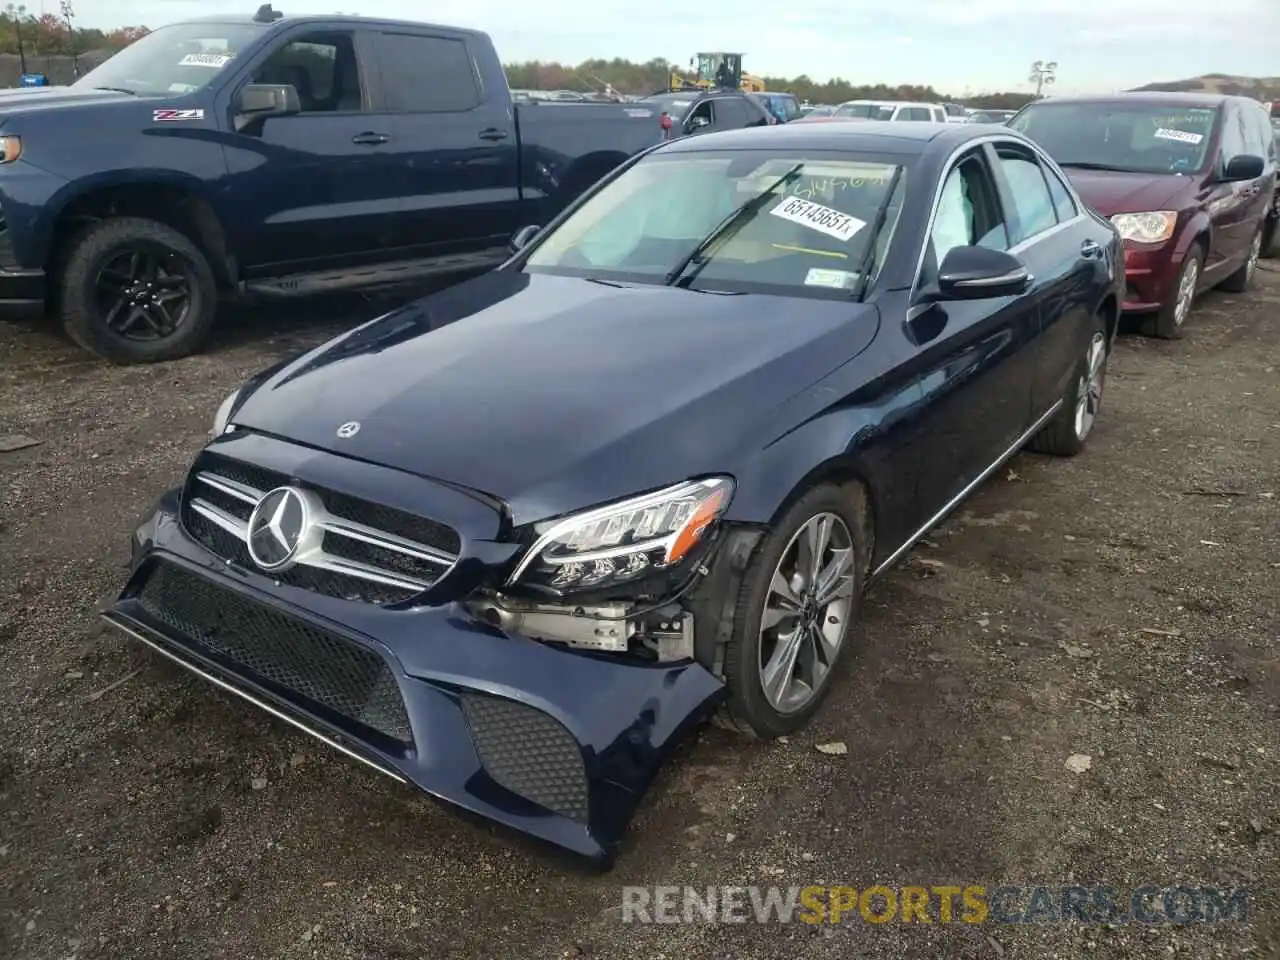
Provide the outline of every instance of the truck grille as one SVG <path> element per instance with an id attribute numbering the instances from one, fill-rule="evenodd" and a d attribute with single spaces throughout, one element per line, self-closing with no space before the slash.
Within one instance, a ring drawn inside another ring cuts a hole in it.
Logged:
<path id="1" fill-rule="evenodd" d="M 136 598 L 146 614 L 177 636 L 173 637 L 203 654 L 213 654 L 232 663 L 251 678 L 282 688 L 295 698 L 325 709 L 384 736 L 406 744 L 413 740 L 400 690 L 388 665 L 379 654 L 329 631 L 277 611 L 177 567 L 159 563 Z"/>
<path id="2" fill-rule="evenodd" d="M 249 518 L 258 502 L 273 489 L 290 485 L 313 494 L 323 505 L 322 513 L 309 521 L 322 531 L 319 548 L 299 556 L 295 565 L 279 571 L 258 571 L 278 582 L 353 601 L 380 604 L 401 602 L 423 592 L 444 575 L 457 560 L 461 542 L 456 531 L 444 524 L 330 490 L 292 481 L 291 477 L 207 452 L 199 458 L 189 478 L 182 505 L 182 522 L 191 536 L 216 555 L 245 569 L 257 570 L 246 543 Z"/>

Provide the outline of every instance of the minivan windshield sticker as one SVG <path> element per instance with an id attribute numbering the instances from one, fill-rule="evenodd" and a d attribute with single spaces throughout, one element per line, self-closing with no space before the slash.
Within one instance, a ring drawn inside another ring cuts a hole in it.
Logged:
<path id="1" fill-rule="evenodd" d="M 234 57 L 226 55 L 201 53 L 197 54 L 193 53 L 185 55 L 179 62 L 179 66 L 198 66 L 219 69 L 231 61 Z"/>
<path id="2" fill-rule="evenodd" d="M 1157 138 L 1186 143 L 1192 145 L 1197 145 L 1201 143 L 1204 138 L 1203 134 L 1173 129 L 1163 128 L 1159 128 L 1154 132 L 1153 136 Z"/>
<path id="3" fill-rule="evenodd" d="M 798 197 L 791 197 L 783 200 L 770 210 L 771 215 L 793 222 L 843 241 L 847 242 L 866 225 L 864 221 L 839 211 Z"/>
<path id="4" fill-rule="evenodd" d="M 204 119 L 204 109 L 198 108 L 194 109 L 158 109 L 153 111 L 153 122 L 166 122 L 200 120 Z"/>

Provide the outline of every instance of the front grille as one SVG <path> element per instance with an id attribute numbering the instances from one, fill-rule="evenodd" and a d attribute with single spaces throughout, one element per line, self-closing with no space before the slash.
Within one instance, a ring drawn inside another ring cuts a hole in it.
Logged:
<path id="1" fill-rule="evenodd" d="M 331 490 L 293 481 L 286 475 L 205 452 L 192 470 L 183 500 L 182 521 L 191 536 L 221 558 L 248 569 L 256 569 L 245 542 L 249 518 L 259 499 L 277 487 L 292 485 L 315 496 L 323 506 L 320 516 L 312 517 L 312 524 L 323 529 L 319 548 L 299 557 L 295 565 L 283 570 L 264 573 L 276 581 L 330 596 L 376 604 L 399 603 L 422 592 L 443 576 L 456 560 L 461 545 L 457 532 L 445 524 Z"/>
<path id="2" fill-rule="evenodd" d="M 579 822 L 586 822 L 588 814 L 588 787 L 581 749 L 569 731 L 551 716 L 537 709 L 513 701 L 487 696 L 466 694 L 461 697 L 462 708 L 479 758 L 489 776 L 501 786 L 549 810 Z"/>
<path id="3" fill-rule="evenodd" d="M 255 679 L 284 689 L 294 698 L 319 706 L 389 738 L 407 744 L 413 740 L 401 693 L 388 664 L 377 654 L 338 635 L 272 609 L 175 566 L 162 563 L 157 565 L 136 599 L 147 615 L 165 626 L 196 651 L 226 659 Z"/>

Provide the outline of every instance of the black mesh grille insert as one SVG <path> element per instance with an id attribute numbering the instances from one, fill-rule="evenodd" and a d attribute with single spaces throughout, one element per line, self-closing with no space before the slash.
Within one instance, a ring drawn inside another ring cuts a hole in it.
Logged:
<path id="1" fill-rule="evenodd" d="M 166 626 L 195 649 L 219 655 L 244 669 L 252 679 L 265 680 L 399 742 L 409 743 L 413 740 L 401 694 L 388 665 L 379 655 L 340 636 L 274 610 L 177 567 L 159 563 L 137 598 L 148 615 Z"/>
<path id="2" fill-rule="evenodd" d="M 254 507 L 194 478 L 202 471 L 251 487 L 262 493 L 293 483 L 311 490 L 321 498 L 327 510 L 334 516 L 455 555 L 461 548 L 459 534 L 448 525 L 334 491 L 299 482 L 290 476 L 206 451 L 198 458 L 192 470 L 183 501 L 182 523 L 191 536 L 214 554 L 246 569 L 257 570 L 242 540 L 190 507 L 197 498 L 246 523 Z M 270 575 L 278 582 L 338 598 L 377 604 L 403 602 L 421 591 L 382 583 L 327 570 L 297 566 Z M 439 564 L 364 542 L 331 534 L 325 537 L 324 549 L 329 554 L 431 584 L 445 569 Z"/>
<path id="3" fill-rule="evenodd" d="M 479 757 L 486 771 L 495 782 L 547 809 L 579 822 L 586 822 L 588 813 L 588 786 L 580 747 L 566 728 L 552 717 L 541 711 L 513 701 L 479 695 L 462 695 L 462 707 Z"/>

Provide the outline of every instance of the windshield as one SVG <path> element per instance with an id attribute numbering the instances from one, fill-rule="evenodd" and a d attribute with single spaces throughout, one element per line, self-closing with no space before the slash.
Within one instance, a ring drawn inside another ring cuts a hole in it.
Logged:
<path id="1" fill-rule="evenodd" d="M 533 272 L 637 283 L 678 283 L 700 290 L 850 297 L 857 292 L 864 272 L 873 277 L 881 263 L 901 207 L 904 179 L 893 164 L 838 155 L 802 158 L 759 151 L 721 151 L 692 153 L 658 153 L 644 159 L 598 193 L 533 250 L 524 268 Z M 684 271 L 685 260 L 719 230 L 719 234 Z M 887 211 L 881 229 L 873 228 L 881 207 Z M 895 176 L 899 185 L 889 196 Z M 747 212 L 733 217 L 746 204 Z"/>
<path id="2" fill-rule="evenodd" d="M 1217 119 L 1216 108 L 1171 107 L 1154 103 L 1036 103 L 1023 110 L 1009 125 L 1037 142 L 1062 166 L 1079 166 L 1154 174 L 1185 173 L 1203 170 Z"/>
<path id="3" fill-rule="evenodd" d="M 250 24 L 184 23 L 160 28 L 134 42 L 76 81 L 72 86 L 79 88 L 115 89 L 144 96 L 178 95 L 199 90 L 215 78 L 244 48 L 261 35 L 261 28 Z"/>
<path id="4" fill-rule="evenodd" d="M 834 116 L 848 118 L 884 120 L 889 120 L 893 113 L 893 106 L 870 103 L 848 103 L 840 106 L 834 111 Z"/>
<path id="5" fill-rule="evenodd" d="M 655 104 L 656 108 L 667 112 L 673 117 L 680 117 L 687 112 L 695 101 L 693 98 L 683 98 L 655 96 L 643 98 L 640 102 Z"/>

